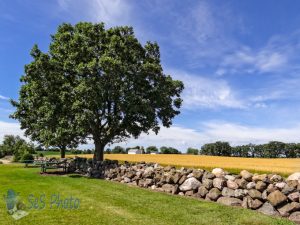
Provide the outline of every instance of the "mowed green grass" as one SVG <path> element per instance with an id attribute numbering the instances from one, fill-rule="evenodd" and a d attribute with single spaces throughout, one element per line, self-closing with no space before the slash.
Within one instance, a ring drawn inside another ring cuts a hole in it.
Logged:
<path id="1" fill-rule="evenodd" d="M 2 196 L 6 194 L 8 189 L 12 189 L 18 192 L 25 204 L 29 204 L 27 196 L 31 194 L 38 196 L 45 194 L 45 209 L 37 210 L 27 210 L 29 215 L 21 219 L 16 221 L 7 214 L 4 198 L 2 197 L 0 201 L 0 224 L 32 224 L 36 225 L 41 224 L 45 225 L 50 224 L 93 224 L 116 225 L 121 224 L 140 225 L 147 224 L 151 225 L 198 224 L 205 224 L 209 225 L 222 224 L 238 225 L 245 224 L 249 225 L 292 224 L 294 223 L 284 219 L 269 217 L 246 209 L 229 207 L 210 202 L 203 201 L 191 198 L 169 195 L 135 187 L 130 187 L 126 185 L 109 181 L 73 176 L 40 176 L 38 168 L 23 168 L 23 166 L 16 164 L 10 165 L 0 165 L 0 192 Z M 50 195 L 60 193 L 62 199 L 71 196 L 80 198 L 80 208 L 76 210 L 66 209 L 50 209 Z"/>

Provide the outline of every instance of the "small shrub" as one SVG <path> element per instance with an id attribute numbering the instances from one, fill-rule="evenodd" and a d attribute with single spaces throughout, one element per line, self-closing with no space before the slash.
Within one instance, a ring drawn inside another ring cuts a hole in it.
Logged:
<path id="1" fill-rule="evenodd" d="M 44 157 L 44 154 L 43 153 L 39 153 L 39 157 Z"/>
<path id="2" fill-rule="evenodd" d="M 26 153 L 22 156 L 21 161 L 25 162 L 32 161 L 34 160 L 34 156 L 33 155 L 29 153 Z"/>

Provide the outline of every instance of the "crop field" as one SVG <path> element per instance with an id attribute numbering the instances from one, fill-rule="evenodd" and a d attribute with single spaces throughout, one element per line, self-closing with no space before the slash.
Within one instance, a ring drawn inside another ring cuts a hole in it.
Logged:
<path id="1" fill-rule="evenodd" d="M 231 172 L 237 172 L 244 169 L 248 170 L 252 172 L 257 172 L 261 173 L 266 172 L 272 172 L 284 175 L 290 174 L 294 172 L 300 171 L 300 159 L 290 159 L 282 158 L 278 159 L 260 158 L 250 158 L 228 157 L 209 156 L 193 155 L 173 155 L 161 154 L 155 155 L 143 154 L 139 155 L 117 154 L 106 154 L 104 158 L 108 159 L 133 162 L 139 162 L 141 161 L 158 163 L 162 165 L 173 165 L 179 167 L 183 166 L 187 167 L 191 167 L 209 169 L 220 167 L 226 169 Z M 92 158 L 94 156 L 91 154 L 85 154 L 77 156 L 82 157 Z M 67 157 L 73 157 L 76 155 L 70 155 Z"/>

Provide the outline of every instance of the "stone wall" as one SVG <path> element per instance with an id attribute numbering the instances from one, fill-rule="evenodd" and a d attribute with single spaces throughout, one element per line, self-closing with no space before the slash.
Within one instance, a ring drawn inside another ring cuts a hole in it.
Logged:
<path id="1" fill-rule="evenodd" d="M 177 169 L 171 166 L 163 167 L 153 163 L 147 163 L 143 162 L 134 164 L 128 163 L 119 165 L 117 161 L 107 161 L 95 163 L 90 160 L 77 158 L 71 163 L 69 168 L 71 172 L 77 172 L 82 173 L 90 177 L 101 178 L 159 191 L 184 196 L 190 196 L 216 202 L 230 206 L 236 206 L 256 210 L 267 215 L 287 217 L 296 222 L 300 222 L 300 207 L 299 198 L 300 182 L 299 184 L 300 173 L 296 173 L 290 176 L 286 179 L 279 175 L 273 174 L 253 174 L 245 170 L 241 171 L 238 175 L 229 173 L 219 168 L 214 169 L 210 172 L 205 170 L 185 168 Z"/>

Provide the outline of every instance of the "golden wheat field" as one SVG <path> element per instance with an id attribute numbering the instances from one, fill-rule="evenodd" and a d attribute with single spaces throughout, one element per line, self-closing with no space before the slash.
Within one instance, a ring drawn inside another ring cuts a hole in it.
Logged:
<path id="1" fill-rule="evenodd" d="M 218 167 L 226 169 L 230 171 L 236 171 L 244 169 L 255 172 L 271 172 L 283 174 L 287 175 L 295 172 L 300 171 L 300 159 L 288 159 L 284 158 L 276 159 L 254 158 L 225 157 L 213 156 L 191 155 L 175 155 L 161 154 L 155 155 L 143 154 L 139 155 L 117 154 L 105 154 L 105 158 L 107 159 L 124 161 L 135 162 L 145 161 L 146 162 L 153 162 L 158 163 L 162 165 L 167 165 L 182 166 L 200 168 L 214 168 Z M 91 154 L 87 154 L 83 155 L 77 155 L 80 157 L 92 158 L 94 156 Z M 74 157 L 74 155 L 70 155 L 67 157 Z"/>

